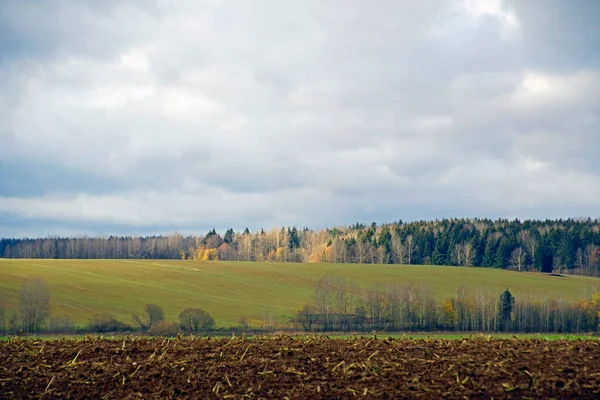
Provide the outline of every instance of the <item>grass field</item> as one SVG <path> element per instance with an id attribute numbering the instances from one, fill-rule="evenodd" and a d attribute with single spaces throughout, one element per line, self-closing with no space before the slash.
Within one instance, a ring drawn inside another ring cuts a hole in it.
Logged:
<path id="1" fill-rule="evenodd" d="M 84 325 L 94 312 L 107 312 L 130 324 L 132 312 L 142 313 L 145 303 L 156 303 L 164 308 L 167 319 L 174 320 L 182 309 L 188 307 L 200 307 L 211 313 L 219 326 L 237 325 L 240 316 L 244 316 L 253 326 L 259 326 L 270 319 L 272 323 L 285 323 L 296 310 L 310 301 L 314 284 L 324 275 L 341 276 L 365 288 L 377 283 L 410 283 L 431 288 L 438 301 L 454 295 L 459 285 L 498 294 L 508 287 L 516 298 L 562 298 L 571 302 L 600 288 L 600 279 L 576 276 L 557 277 L 533 273 L 521 273 L 495 269 L 434 266 L 362 265 L 354 264 L 299 264 L 146 260 L 26 260 L 0 259 L 0 307 L 16 310 L 19 287 L 26 278 L 39 277 L 46 280 L 50 290 L 53 315 L 70 317 L 77 325 Z"/>

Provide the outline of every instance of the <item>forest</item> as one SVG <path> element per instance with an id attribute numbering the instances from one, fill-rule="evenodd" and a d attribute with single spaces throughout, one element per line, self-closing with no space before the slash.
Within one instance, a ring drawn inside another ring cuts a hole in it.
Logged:
<path id="1" fill-rule="evenodd" d="M 328 228 L 318 231 L 306 228 L 286 227 L 252 232 L 246 228 L 242 233 L 229 229 L 221 235 L 213 229 L 203 235 L 182 235 L 178 233 L 162 236 L 131 237 L 127 236 L 58 238 L 7 238 L 0 240 L 0 254 L 5 258 L 66 258 L 89 259 L 186 259 L 273 262 L 411 264 L 435 265 L 478 266 L 528 271 L 550 272 L 598 276 L 600 264 L 600 223 L 597 219 L 535 220 L 443 219 L 431 221 L 399 222 L 367 225 L 358 223 L 351 226 Z"/>

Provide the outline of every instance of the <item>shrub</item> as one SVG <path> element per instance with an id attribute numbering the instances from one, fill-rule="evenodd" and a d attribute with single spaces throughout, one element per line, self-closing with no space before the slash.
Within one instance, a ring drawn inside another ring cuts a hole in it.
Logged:
<path id="1" fill-rule="evenodd" d="M 185 331 L 193 333 L 210 330 L 214 327 L 215 322 L 211 315 L 205 311 L 201 309 L 191 308 L 185 308 L 179 315 L 179 319 L 181 328 Z"/>
<path id="2" fill-rule="evenodd" d="M 132 317 L 134 321 L 139 327 L 143 331 L 149 330 L 152 326 L 156 325 L 164 320 L 164 313 L 163 308 L 155 304 L 146 304 L 145 309 L 148 318 L 145 320 L 138 315 L 133 313 Z"/>
<path id="3" fill-rule="evenodd" d="M 132 330 L 130 326 L 126 324 L 115 319 L 112 315 L 108 314 L 96 314 L 88 321 L 88 329 L 92 332 L 102 333 L 109 332 L 117 332 L 130 331 Z"/>
<path id="4" fill-rule="evenodd" d="M 75 331 L 75 326 L 73 322 L 68 317 L 58 316 L 51 316 L 48 326 L 48 331 L 55 333 L 71 333 Z"/>
<path id="5" fill-rule="evenodd" d="M 149 329 L 148 332 L 151 336 L 176 336 L 180 331 L 178 324 L 170 322 L 161 321 Z"/>

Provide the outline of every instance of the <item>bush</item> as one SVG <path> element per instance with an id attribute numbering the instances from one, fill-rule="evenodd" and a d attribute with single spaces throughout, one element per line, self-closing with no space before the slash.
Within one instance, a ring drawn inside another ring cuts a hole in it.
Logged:
<path id="1" fill-rule="evenodd" d="M 73 322 L 68 317 L 56 316 L 51 316 L 48 326 L 48 331 L 54 333 L 73 333 L 75 330 L 75 326 Z"/>
<path id="2" fill-rule="evenodd" d="M 128 325 L 115 319 L 112 315 L 108 314 L 96 314 L 88 321 L 88 329 L 92 332 L 102 333 L 109 332 L 119 332 L 130 331 L 133 329 Z"/>
<path id="3" fill-rule="evenodd" d="M 211 315 L 205 311 L 201 309 L 191 308 L 185 308 L 179 315 L 179 319 L 181 328 L 185 331 L 193 333 L 210 330 L 214 327 L 215 322 Z"/>
<path id="4" fill-rule="evenodd" d="M 177 336 L 180 331 L 179 324 L 162 321 L 151 327 L 148 331 L 148 334 L 152 336 Z"/>
<path id="5" fill-rule="evenodd" d="M 142 331 L 146 331 L 155 325 L 163 321 L 164 321 L 164 313 L 163 308 L 155 304 L 146 304 L 145 311 L 148 317 L 147 320 L 142 319 L 139 315 L 135 314 L 132 315 L 132 318 Z"/>

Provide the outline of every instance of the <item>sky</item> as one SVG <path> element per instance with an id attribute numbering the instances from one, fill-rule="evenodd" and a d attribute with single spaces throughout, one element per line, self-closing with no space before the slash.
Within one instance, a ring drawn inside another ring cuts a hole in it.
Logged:
<path id="1" fill-rule="evenodd" d="M 294 226 L 320 229 L 329 226 L 455 217 L 536 218 L 600 217 L 600 2 L 595 0 L 469 0 L 465 1 L 247 0 L 0 0 L 0 237 L 29 237 L 128 234 L 203 233 L 214 227 L 219 231 Z"/>

